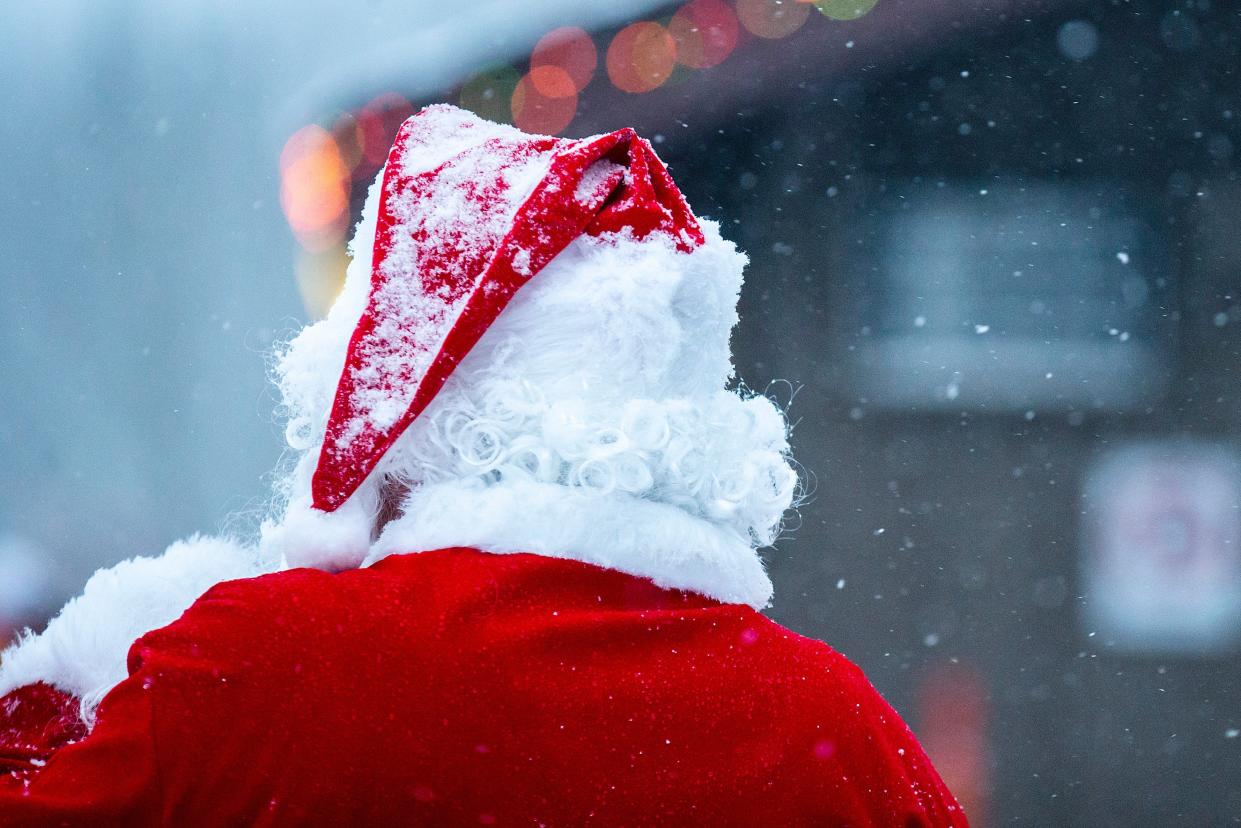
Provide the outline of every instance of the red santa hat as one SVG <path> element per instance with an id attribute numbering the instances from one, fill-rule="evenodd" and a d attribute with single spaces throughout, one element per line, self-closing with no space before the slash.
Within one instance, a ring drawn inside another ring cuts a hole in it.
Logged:
<path id="1" fill-rule="evenodd" d="M 624 233 L 639 239 L 658 233 L 667 237 L 684 252 L 704 243 L 701 227 L 651 146 L 630 128 L 583 140 L 534 136 L 486 122 L 450 106 L 431 106 L 410 118 L 399 130 L 383 175 L 373 253 L 369 299 L 351 337 L 312 482 L 313 506 L 321 511 L 334 511 L 354 493 L 392 445 L 433 400 L 453 372 L 522 287 L 580 234 Z"/>

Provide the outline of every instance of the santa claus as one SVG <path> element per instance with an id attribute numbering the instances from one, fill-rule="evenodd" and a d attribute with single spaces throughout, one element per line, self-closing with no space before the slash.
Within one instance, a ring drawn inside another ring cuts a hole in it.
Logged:
<path id="1" fill-rule="evenodd" d="M 0 821 L 4 825 L 711 825 L 964 826 L 965 819 L 908 728 L 851 663 L 822 643 L 798 636 L 760 615 L 773 593 L 757 549 L 772 543 L 797 490 L 783 415 L 767 398 L 726 388 L 733 374 L 728 346 L 745 259 L 710 222 L 695 217 L 650 146 L 628 129 L 582 141 L 530 136 L 445 105 L 422 110 L 403 125 L 357 228 L 345 290 L 326 319 L 303 330 L 282 353 L 277 366 L 291 452 L 278 508 L 255 542 L 197 538 L 97 573 L 41 634 L 26 636 L 5 653 L 0 674 Z"/>

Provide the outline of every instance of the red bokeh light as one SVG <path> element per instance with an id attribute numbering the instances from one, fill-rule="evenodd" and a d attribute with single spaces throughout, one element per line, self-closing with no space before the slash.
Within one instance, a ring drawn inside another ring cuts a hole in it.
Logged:
<path id="1" fill-rule="evenodd" d="M 550 89 L 544 88 L 544 84 L 552 76 L 535 71 L 547 67 L 558 68 L 564 72 L 571 81 L 573 93 L 581 92 L 592 79 L 598 63 L 597 48 L 588 33 L 577 27 L 560 27 L 543 36 L 534 47 L 530 62 L 532 79 L 541 93 L 550 97 L 565 97 L 558 86 Z"/>
<path id="2" fill-rule="evenodd" d="M 676 43 L 667 29 L 655 22 L 646 21 L 629 25 L 616 34 L 608 48 L 606 56 L 606 65 L 609 78 L 616 87 L 630 93 L 648 92 L 661 86 L 671 74 L 676 62 Z"/>
<path id="3" fill-rule="evenodd" d="M 731 7 L 722 0 L 692 0 L 674 14 L 667 29 L 676 43 L 676 59 L 689 68 L 702 69 L 713 67 L 724 61 L 737 45 L 739 34 L 738 20 Z"/>
<path id="4" fill-rule="evenodd" d="M 964 664 L 938 664 L 924 675 L 917 689 L 918 731 L 923 747 L 946 783 L 954 793 L 973 825 L 987 824 L 991 786 L 988 742 L 990 703 L 985 678 L 977 668 Z"/>
<path id="5" fill-rule="evenodd" d="M 373 169 L 383 164 L 399 127 L 414 111 L 413 105 L 405 98 L 395 93 L 385 93 L 375 98 L 363 108 L 356 118 L 361 132 L 363 157 L 367 164 Z"/>

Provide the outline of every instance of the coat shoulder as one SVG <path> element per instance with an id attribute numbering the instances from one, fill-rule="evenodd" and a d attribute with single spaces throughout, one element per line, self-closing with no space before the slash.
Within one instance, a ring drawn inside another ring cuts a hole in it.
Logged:
<path id="1" fill-rule="evenodd" d="M 338 573 L 292 570 L 217 585 L 205 593 L 178 621 L 139 640 L 132 654 L 133 680 L 153 690 L 163 743 L 179 747 L 164 757 L 169 779 L 195 779 L 175 794 L 188 804 L 217 793 L 198 774 L 200 758 L 218 753 L 221 728 L 202 726 L 204 721 L 278 720 L 287 743 L 269 733 L 266 754 L 239 744 L 269 776 L 293 778 L 330 765 L 340 779 L 374 790 L 395 790 L 412 773 L 445 801 L 467 801 L 503 778 L 514 813 L 568 807 L 530 798 L 572 777 L 586 790 L 615 790 L 614 799 L 591 805 L 623 813 L 629 796 L 652 791 L 691 814 L 711 812 L 722 819 L 736 808 L 781 815 L 787 824 L 964 825 L 954 802 L 906 725 L 854 664 L 826 644 L 798 635 L 749 608 L 659 588 L 647 581 L 577 562 L 458 549 L 392 558 L 368 569 Z"/>
<path id="2" fill-rule="evenodd" d="M 824 797 L 839 802 L 845 790 L 868 814 L 869 824 L 897 825 L 967 826 L 966 818 L 907 723 L 883 697 L 857 665 L 825 643 L 792 632 L 765 618 L 773 652 L 768 661 L 778 666 L 767 673 L 756 675 L 751 679 L 781 701 L 774 714 L 796 746 L 790 776 L 801 777 L 807 792 L 818 790 Z M 834 785 L 823 786 L 824 780 L 835 780 Z"/>

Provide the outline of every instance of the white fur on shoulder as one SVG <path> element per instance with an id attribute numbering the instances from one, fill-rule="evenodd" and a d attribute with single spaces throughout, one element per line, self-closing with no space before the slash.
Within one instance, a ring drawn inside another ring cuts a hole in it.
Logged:
<path id="1" fill-rule="evenodd" d="M 159 557 L 136 557 L 95 573 L 87 583 L 82 594 L 68 602 L 42 633 L 25 635 L 5 651 L 0 659 L 0 697 L 19 686 L 42 681 L 80 698 L 84 714 L 88 719 L 101 698 L 127 675 L 126 660 L 132 642 L 147 632 L 167 625 L 178 618 L 202 593 L 219 582 L 258 575 L 276 568 L 262 563 L 256 550 L 228 539 L 196 536 L 173 544 Z"/>
<path id="2" fill-rule="evenodd" d="M 760 610 L 769 603 L 774 588 L 749 540 L 726 528 L 698 518 L 677 507 L 619 492 L 604 493 L 517 478 L 495 485 L 458 481 L 420 487 L 405 501 L 403 516 L 389 524 L 372 548 L 367 565 L 389 555 L 458 546 L 473 547 L 495 553 L 529 552 L 551 557 L 581 561 L 652 580 L 657 586 L 696 592 L 726 603 L 743 603 Z"/>

